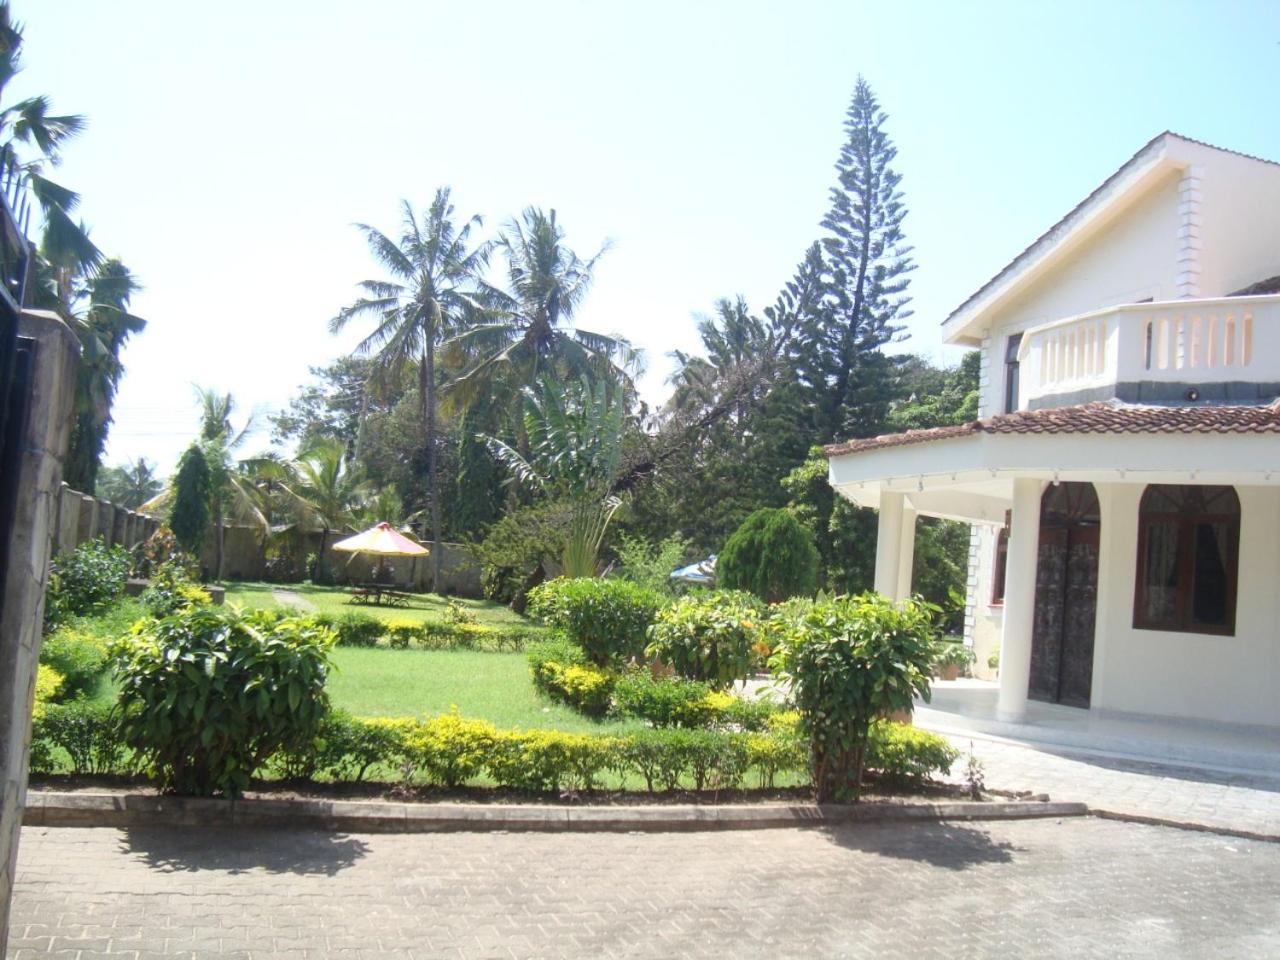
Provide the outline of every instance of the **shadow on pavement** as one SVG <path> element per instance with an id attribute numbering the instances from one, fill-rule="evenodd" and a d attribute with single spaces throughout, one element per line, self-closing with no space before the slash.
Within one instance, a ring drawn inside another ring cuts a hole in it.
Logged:
<path id="1" fill-rule="evenodd" d="M 853 823 L 821 828 L 821 833 L 836 845 L 852 850 L 891 858 L 916 861 L 951 870 L 963 870 L 976 865 L 1013 862 L 1017 848 L 1011 843 L 995 841 L 982 829 L 950 822 L 924 821 L 901 821 L 892 823 L 863 824 Z"/>
<path id="2" fill-rule="evenodd" d="M 368 853 L 369 846 L 362 840 L 318 831 L 209 828 L 131 827 L 124 829 L 120 844 L 122 852 L 139 859 L 152 869 L 163 872 L 218 871 L 233 875 L 259 870 L 277 874 L 316 875 L 332 876 L 353 865 Z"/>

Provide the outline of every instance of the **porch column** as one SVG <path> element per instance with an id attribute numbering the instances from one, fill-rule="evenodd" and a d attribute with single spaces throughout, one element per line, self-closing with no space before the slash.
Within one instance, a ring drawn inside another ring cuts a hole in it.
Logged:
<path id="1" fill-rule="evenodd" d="M 898 567 L 897 588 L 894 599 L 905 599 L 911 597 L 912 591 L 913 567 L 917 512 L 914 508 L 904 505 L 902 519 Z"/>
<path id="2" fill-rule="evenodd" d="M 896 599 L 898 595 L 904 504 L 904 493 L 882 491 L 880 496 L 874 584 L 875 591 L 887 597 Z"/>
<path id="3" fill-rule="evenodd" d="M 1034 613 L 1041 493 L 1041 481 L 1033 478 L 1016 478 L 1013 483 L 1013 501 L 1006 567 L 1003 626 L 1000 654 L 1000 682 L 996 717 L 1002 721 L 1019 722 L 1025 719 L 1028 693 Z"/>

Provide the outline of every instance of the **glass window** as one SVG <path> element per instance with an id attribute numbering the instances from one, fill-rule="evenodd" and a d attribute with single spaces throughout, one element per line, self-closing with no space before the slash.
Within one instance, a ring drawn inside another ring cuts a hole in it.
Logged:
<path id="1" fill-rule="evenodd" d="M 1240 515 L 1238 498 L 1233 488 L 1221 486 L 1150 485 L 1145 491 L 1140 505 L 1138 570 L 1134 622 L 1137 628 L 1230 634 L 1234 632 Z"/>
<path id="2" fill-rule="evenodd" d="M 1023 334 L 1017 333 L 1009 337 L 1006 345 L 1005 368 L 1005 387 L 1004 412 L 1009 413 L 1017 411 L 1019 403 L 1020 377 L 1020 364 L 1018 360 L 1018 354 Z"/>

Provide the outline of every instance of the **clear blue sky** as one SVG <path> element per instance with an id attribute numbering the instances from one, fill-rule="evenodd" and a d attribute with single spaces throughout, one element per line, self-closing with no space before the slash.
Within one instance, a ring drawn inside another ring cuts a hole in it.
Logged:
<path id="1" fill-rule="evenodd" d="M 1164 129 L 1280 160 L 1280 3 L 1170 3 L 676 2 L 231 2 L 200 4 L 155 0 L 15 0 L 15 13 L 27 26 L 26 68 L 15 91 L 49 93 L 60 111 L 88 114 L 90 130 L 70 147 L 58 177 L 84 195 L 83 214 L 101 248 L 127 261 L 145 285 L 134 306 L 151 324 L 129 349 L 107 461 L 144 455 L 169 467 L 195 431 L 192 382 L 232 391 L 245 410 L 283 405 L 312 366 L 336 357 L 352 341 L 329 337 L 325 322 L 375 270 L 352 221 L 394 229 L 400 197 L 425 205 L 437 185 L 450 184 L 460 211 L 481 213 L 493 229 L 529 203 L 556 208 L 573 247 L 588 254 L 606 237 L 615 241 L 580 318 L 582 327 L 626 334 L 647 352 L 647 397 L 664 396 L 669 350 L 696 347 L 692 316 L 721 296 L 743 293 L 756 310 L 770 303 L 814 237 L 825 208 L 847 100 L 861 72 L 888 110 L 910 213 L 905 225 L 918 262 L 908 348 L 953 360 L 936 331 L 947 313 L 1154 135 Z"/>

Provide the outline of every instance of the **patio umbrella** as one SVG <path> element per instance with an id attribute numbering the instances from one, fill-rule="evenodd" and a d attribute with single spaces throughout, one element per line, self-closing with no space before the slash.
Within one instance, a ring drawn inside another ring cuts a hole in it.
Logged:
<path id="1" fill-rule="evenodd" d="M 390 556 L 423 556 L 429 553 L 428 549 L 399 533 L 388 522 L 382 522 L 367 530 L 337 542 L 331 548 L 336 551 L 371 554 L 383 558 Z M 380 558 L 379 565 L 380 570 L 384 561 Z"/>

